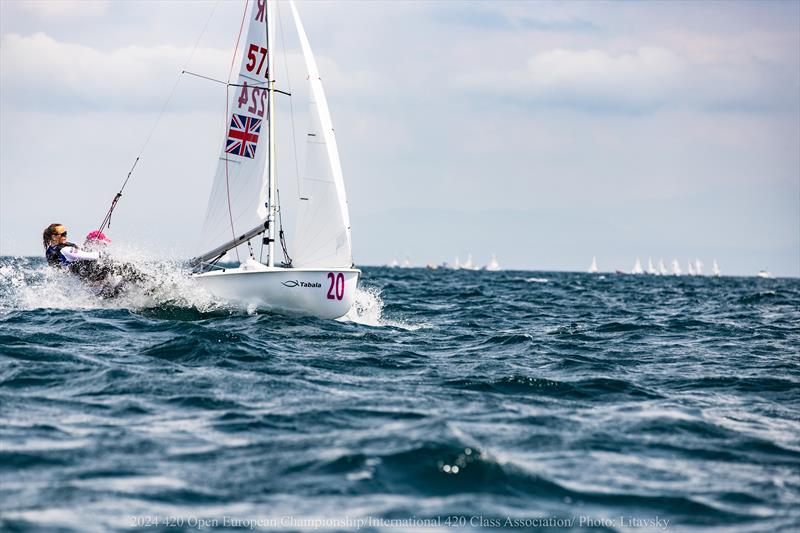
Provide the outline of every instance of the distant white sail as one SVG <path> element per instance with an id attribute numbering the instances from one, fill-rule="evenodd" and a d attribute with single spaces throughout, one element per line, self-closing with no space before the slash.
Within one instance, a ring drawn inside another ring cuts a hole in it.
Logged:
<path id="1" fill-rule="evenodd" d="M 703 275 L 703 263 L 699 259 L 695 259 L 695 274 L 698 275 Z"/>
<path id="2" fill-rule="evenodd" d="M 721 275 L 721 271 L 716 260 L 717 259 L 714 259 L 712 265 L 712 272 L 715 277 L 720 277 Z"/>
<path id="3" fill-rule="evenodd" d="M 659 273 L 658 272 L 655 267 L 651 258 L 648 258 L 648 262 L 647 273 L 651 275 L 656 275 Z"/>
<path id="4" fill-rule="evenodd" d="M 691 260 L 687 262 L 687 269 L 688 275 L 692 276 L 696 275 L 696 273 L 693 262 Z"/>
<path id="5" fill-rule="evenodd" d="M 643 274 L 644 272 L 642 268 L 641 262 L 639 258 L 637 257 L 635 264 L 631 272 L 633 274 Z"/>
<path id="6" fill-rule="evenodd" d="M 494 252 L 490 261 L 487 265 L 484 266 L 484 270 L 489 271 L 497 271 L 501 270 L 500 266 L 496 259 Z"/>
<path id="7" fill-rule="evenodd" d="M 468 256 L 467 261 L 463 264 L 461 266 L 462 269 L 469 270 L 476 270 L 479 268 L 473 263 L 472 259 L 472 255 L 468 253 Z"/>
<path id="8" fill-rule="evenodd" d="M 672 274 L 678 276 L 682 275 L 681 267 L 680 266 L 678 261 L 675 257 L 671 262 L 671 266 Z"/>
<path id="9" fill-rule="evenodd" d="M 590 266 L 588 270 L 588 273 L 597 273 L 598 271 L 598 267 L 597 263 L 596 258 L 597 257 L 593 256 Z"/>
<path id="10" fill-rule="evenodd" d="M 665 263 L 663 258 L 659 260 L 659 273 L 662 275 L 667 275 L 668 271 Z"/>

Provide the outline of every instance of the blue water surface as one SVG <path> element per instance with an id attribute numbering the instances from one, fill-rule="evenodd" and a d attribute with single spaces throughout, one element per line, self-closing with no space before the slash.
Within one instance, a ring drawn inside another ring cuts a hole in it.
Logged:
<path id="1" fill-rule="evenodd" d="M 2 258 L 0 268 L 0 529 L 7 531 L 226 531 L 258 530 L 414 531 L 797 531 L 800 520 L 800 279 L 669 277 L 509 271 L 498 272 L 365 268 L 357 308 L 345 320 L 331 321 L 232 310 L 209 301 L 175 277 L 161 284 L 160 293 L 100 301 L 78 283 L 52 274 L 39 259 Z"/>

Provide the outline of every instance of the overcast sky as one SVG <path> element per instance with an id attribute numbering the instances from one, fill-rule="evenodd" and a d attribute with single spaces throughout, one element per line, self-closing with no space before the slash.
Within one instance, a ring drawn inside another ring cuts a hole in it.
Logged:
<path id="1" fill-rule="evenodd" d="M 749 274 L 765 268 L 777 275 L 800 276 L 800 2 L 377 2 L 297 2 L 324 79 L 339 146 L 351 211 L 356 264 L 385 264 L 394 257 L 422 265 L 472 256 L 485 264 L 493 251 L 504 268 L 585 270 L 595 255 L 601 270 L 630 269 L 636 259 L 701 259 L 708 269 L 715 258 L 725 274 Z M 146 141 L 141 160 L 116 211 L 109 234 L 115 240 L 182 257 L 194 255 L 220 144 L 224 97 L 219 85 L 183 76 L 156 129 L 152 128 L 182 69 L 226 79 L 244 1 L 0 1 L 0 255 L 39 255 L 41 230 L 51 222 L 63 222 L 78 238 L 96 227 Z M 293 193 L 294 177 L 281 183 L 284 197 Z"/>

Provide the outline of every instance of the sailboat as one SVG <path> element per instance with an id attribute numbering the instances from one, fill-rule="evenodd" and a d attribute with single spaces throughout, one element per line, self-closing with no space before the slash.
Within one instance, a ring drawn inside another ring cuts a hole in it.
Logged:
<path id="1" fill-rule="evenodd" d="M 461 269 L 468 270 L 478 270 L 478 266 L 473 263 L 472 256 L 471 254 L 468 254 L 467 260 L 461 265 Z"/>
<path id="2" fill-rule="evenodd" d="M 658 275 L 659 273 L 656 269 L 653 263 L 652 258 L 648 258 L 647 274 L 654 275 Z"/>
<path id="3" fill-rule="evenodd" d="M 667 275 L 668 271 L 665 263 L 663 258 L 659 260 L 659 274 L 662 275 Z"/>
<path id="4" fill-rule="evenodd" d="M 485 265 L 483 269 L 487 271 L 498 271 L 502 270 L 498 262 L 494 253 L 493 252 L 491 258 L 490 262 Z"/>
<path id="5" fill-rule="evenodd" d="M 641 262 L 639 258 L 637 257 L 635 264 L 631 272 L 633 274 L 643 274 L 644 272 L 642 268 Z"/>
<path id="6" fill-rule="evenodd" d="M 696 274 L 694 263 L 690 260 L 688 261 L 687 262 L 687 267 L 688 275 L 691 276 L 695 276 Z"/>
<path id="7" fill-rule="evenodd" d="M 715 258 L 712 263 L 712 273 L 714 277 L 720 277 L 721 275 L 721 271 Z"/>
<path id="8" fill-rule="evenodd" d="M 682 275 L 682 273 L 681 268 L 677 259 L 678 258 L 673 258 L 671 265 L 672 274 L 676 276 L 678 276 Z"/>
<path id="9" fill-rule="evenodd" d="M 596 258 L 594 255 L 588 270 L 588 273 L 597 273 L 598 271 L 598 267 L 597 263 Z"/>
<path id="10" fill-rule="evenodd" d="M 195 282 L 216 298 L 238 307 L 336 319 L 346 314 L 354 303 L 360 269 L 354 269 L 349 211 L 336 139 L 320 75 L 296 7 L 292 0 L 288 2 L 304 59 L 310 88 L 310 125 L 307 132 L 306 168 L 300 179 L 295 237 L 288 248 L 284 236 L 278 187 L 275 108 L 276 93 L 290 94 L 276 87 L 274 43 L 277 2 L 258 0 L 246 5 L 246 27 L 236 83 L 230 83 L 226 128 L 202 231 L 204 252 L 192 261 Z M 254 240 L 267 248 L 266 261 L 257 260 L 250 244 Z M 222 257 L 237 258 L 238 266 L 224 267 L 218 264 Z M 279 260 L 276 253 L 276 236 L 283 252 L 283 261 Z M 244 259 L 238 248 L 246 243 L 250 252 Z"/>

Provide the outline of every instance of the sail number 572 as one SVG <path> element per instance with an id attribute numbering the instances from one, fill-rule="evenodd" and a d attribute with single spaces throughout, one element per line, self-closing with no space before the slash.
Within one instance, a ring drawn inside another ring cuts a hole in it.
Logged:
<path id="1" fill-rule="evenodd" d="M 255 74 L 260 76 L 262 68 L 264 65 L 267 54 L 267 49 L 264 47 L 260 47 L 256 44 L 250 44 L 249 49 L 247 54 L 248 62 L 245 66 L 248 72 L 253 72 L 255 68 Z M 258 61 L 258 55 L 260 55 L 260 61 Z M 258 68 L 256 70 L 256 62 L 258 64 Z"/>
<path id="2" fill-rule="evenodd" d="M 332 300 L 341 300 L 344 298 L 345 288 L 345 281 L 343 273 L 336 273 L 328 272 L 327 277 L 330 283 L 327 295 L 327 299 Z"/>

